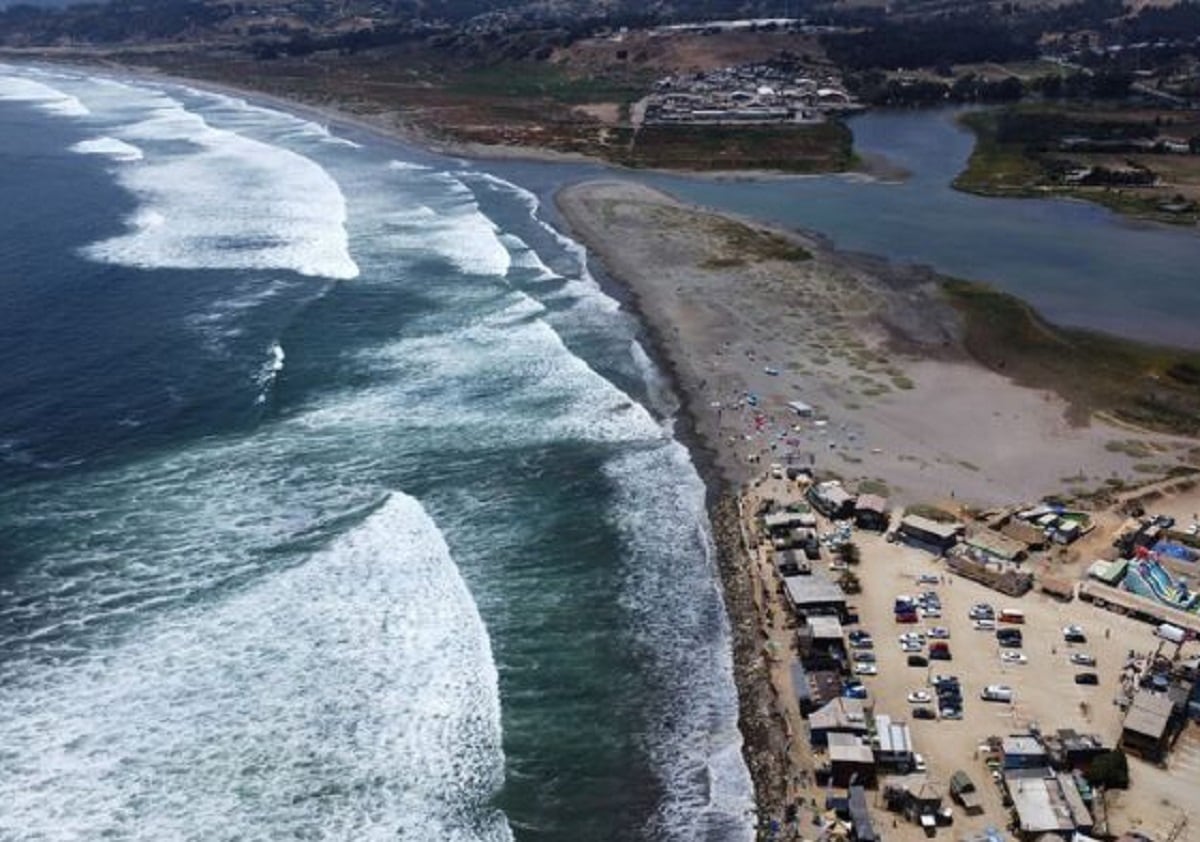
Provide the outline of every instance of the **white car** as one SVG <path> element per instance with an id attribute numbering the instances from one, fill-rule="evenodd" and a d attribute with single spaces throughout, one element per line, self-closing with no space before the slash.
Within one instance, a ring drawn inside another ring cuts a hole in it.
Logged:
<path id="1" fill-rule="evenodd" d="M 923 645 L 916 641 L 900 641 L 900 648 L 902 652 L 910 654 L 915 653 L 920 653 L 923 649 Z"/>
<path id="2" fill-rule="evenodd" d="M 929 692 L 921 690 L 911 691 L 907 696 L 907 701 L 911 704 L 925 704 L 932 701 L 932 697 Z"/>
<path id="3" fill-rule="evenodd" d="M 1096 666 L 1096 660 L 1094 656 L 1086 653 L 1071 653 L 1069 660 L 1074 665 L 1092 667 Z"/>
<path id="4" fill-rule="evenodd" d="M 928 632 L 928 638 L 942 640 L 949 639 L 951 636 L 950 630 L 945 627 L 938 626 L 931 628 Z"/>
<path id="5" fill-rule="evenodd" d="M 925 640 L 925 635 L 921 632 L 906 632 L 898 636 L 899 643 L 913 642 L 923 644 Z"/>
<path id="6" fill-rule="evenodd" d="M 918 753 L 913 753 L 913 770 L 917 773 L 923 773 L 927 771 L 927 765 L 923 756 Z"/>
<path id="7" fill-rule="evenodd" d="M 878 674 L 878 669 L 876 664 L 872 663 L 856 663 L 854 670 L 855 675 L 862 675 L 873 676 Z"/>
<path id="8" fill-rule="evenodd" d="M 928 619 L 941 619 L 941 612 L 940 607 L 935 607 L 931 606 L 921 608 L 920 612 L 922 617 Z"/>
<path id="9" fill-rule="evenodd" d="M 979 619 L 974 621 L 973 628 L 978 631 L 993 631 L 996 627 L 995 621 L 990 619 Z"/>
<path id="10" fill-rule="evenodd" d="M 1014 650 L 1003 650 L 1000 656 L 1002 662 L 1012 664 L 1026 664 L 1028 660 L 1027 656 L 1021 652 Z"/>

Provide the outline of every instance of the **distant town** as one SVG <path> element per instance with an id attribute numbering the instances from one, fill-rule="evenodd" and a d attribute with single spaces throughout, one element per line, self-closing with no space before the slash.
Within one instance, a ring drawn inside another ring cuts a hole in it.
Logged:
<path id="1" fill-rule="evenodd" d="M 845 89 L 836 75 L 787 63 L 750 63 L 702 73 L 672 75 L 657 81 L 645 104 L 644 124 L 756 123 L 820 123 L 832 115 L 856 110 L 862 107 Z"/>

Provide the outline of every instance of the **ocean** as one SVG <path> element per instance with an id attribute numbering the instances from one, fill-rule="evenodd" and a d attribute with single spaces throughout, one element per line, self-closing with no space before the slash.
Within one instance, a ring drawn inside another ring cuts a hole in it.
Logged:
<path id="1" fill-rule="evenodd" d="M 118 839 L 535 840 L 752 838 L 752 788 L 742 757 L 729 640 L 700 475 L 673 432 L 674 396 L 639 341 L 640 327 L 590 276 L 585 251 L 551 226 L 534 193 L 472 165 L 226 96 L 176 85 L 54 69 L 0 66 L 0 167 L 6 210 L 0 217 L 0 840 Z"/>

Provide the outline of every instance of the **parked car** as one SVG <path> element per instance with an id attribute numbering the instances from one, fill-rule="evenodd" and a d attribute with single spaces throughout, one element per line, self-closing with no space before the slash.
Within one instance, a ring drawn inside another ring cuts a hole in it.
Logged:
<path id="1" fill-rule="evenodd" d="M 1078 673 L 1074 679 L 1075 683 L 1079 685 L 1099 685 L 1099 677 L 1095 672 Z"/>
<path id="2" fill-rule="evenodd" d="M 927 667 L 929 663 L 927 658 L 922 655 L 916 654 L 909 654 L 907 660 L 907 665 L 910 667 L 917 667 L 922 668 Z"/>
<path id="3" fill-rule="evenodd" d="M 857 675 L 866 675 L 873 676 L 878 674 L 878 669 L 876 664 L 872 663 L 857 663 L 854 668 L 854 673 Z"/>
<path id="4" fill-rule="evenodd" d="M 846 698 L 853 699 L 864 700 L 868 698 L 868 691 L 865 685 L 860 682 L 856 683 L 848 684 L 843 687 L 842 696 Z"/>
<path id="5" fill-rule="evenodd" d="M 925 720 L 933 720 L 937 718 L 937 714 L 929 707 L 916 707 L 912 709 L 911 714 L 914 719 Z"/>
<path id="6" fill-rule="evenodd" d="M 918 753 L 913 753 L 913 771 L 917 773 L 923 773 L 927 771 L 927 764 L 923 756 Z"/>
<path id="7" fill-rule="evenodd" d="M 932 696 L 928 691 L 920 690 L 911 691 L 907 696 L 907 701 L 911 704 L 926 704 L 932 701 Z"/>
<path id="8" fill-rule="evenodd" d="M 962 714 L 961 709 L 957 708 L 943 707 L 940 712 L 941 719 L 956 720 L 962 720 Z"/>
<path id="9" fill-rule="evenodd" d="M 853 660 L 857 663 L 876 663 L 876 657 L 874 653 L 870 651 L 856 651 L 853 655 Z"/>
<path id="10" fill-rule="evenodd" d="M 947 643 L 946 644 L 943 640 L 930 644 L 929 655 L 930 660 L 937 660 L 948 661 L 952 659 L 951 651 Z"/>
<path id="11" fill-rule="evenodd" d="M 1011 702 L 1014 697 L 1014 693 L 1011 687 L 1007 685 L 987 685 L 981 692 L 980 696 L 982 700 L 996 702 Z"/>
<path id="12" fill-rule="evenodd" d="M 874 647 L 873 639 L 868 637 L 850 641 L 850 648 L 861 650 L 868 649 L 873 649 Z"/>
<path id="13" fill-rule="evenodd" d="M 1070 625 L 1062 628 L 1063 639 L 1069 643 L 1086 643 L 1087 639 L 1083 627 L 1076 625 Z"/>
<path id="14" fill-rule="evenodd" d="M 989 604 L 983 603 L 979 603 L 971 606 L 969 613 L 969 619 L 976 620 L 986 619 L 991 620 L 995 619 L 995 608 Z"/>
<path id="15" fill-rule="evenodd" d="M 1077 653 L 1071 653 L 1069 660 L 1073 665 L 1091 667 L 1097 666 L 1095 657 L 1087 653 Z"/>
<path id="16" fill-rule="evenodd" d="M 994 620 L 990 619 L 976 619 L 973 624 L 973 628 L 978 631 L 979 630 L 990 631 L 995 629 L 996 627 Z"/>
<path id="17" fill-rule="evenodd" d="M 928 637 L 932 639 L 945 640 L 949 639 L 951 637 L 951 633 L 948 628 L 940 626 L 935 626 L 928 631 Z"/>
<path id="18" fill-rule="evenodd" d="M 923 647 L 921 643 L 909 640 L 907 641 L 900 641 L 900 650 L 905 653 L 918 653 L 922 651 Z"/>
<path id="19" fill-rule="evenodd" d="M 1004 650 L 1000 655 L 1002 662 L 1009 664 L 1026 664 L 1028 660 L 1027 656 L 1020 652 L 1009 650 Z"/>

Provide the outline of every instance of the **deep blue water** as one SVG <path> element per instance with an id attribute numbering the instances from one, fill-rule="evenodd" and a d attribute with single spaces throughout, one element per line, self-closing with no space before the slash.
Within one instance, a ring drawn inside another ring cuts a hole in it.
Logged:
<path id="1" fill-rule="evenodd" d="M 222 96 L 62 72 L 0 68 L 0 160 L 7 210 L 0 218 L 0 797 L 0 838 L 247 839 L 746 839 L 749 779 L 740 757 L 727 628 L 711 555 L 702 484 L 685 449 L 674 440 L 658 374 L 636 341 L 637 326 L 590 278 L 581 250 L 543 222 L 535 196 L 466 165 L 364 137 L 339 137 L 313 123 Z"/>

